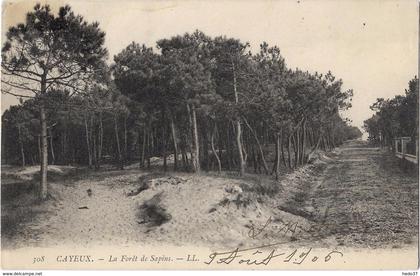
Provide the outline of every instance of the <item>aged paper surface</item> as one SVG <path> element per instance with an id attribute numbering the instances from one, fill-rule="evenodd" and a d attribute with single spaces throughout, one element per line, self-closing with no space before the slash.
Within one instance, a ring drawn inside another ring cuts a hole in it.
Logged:
<path id="1" fill-rule="evenodd" d="M 235 269 L 332 270 L 414 270 L 418 268 L 418 97 L 418 3 L 414 1 L 163 1 L 59 0 L 53 1 L 3 1 L 2 6 L 2 70 L 1 263 L 3 269 L 83 269 L 184 269 L 231 270 Z M 48 167 L 47 185 L 40 171 L 44 158 Z M 68 4 L 77 19 L 59 8 Z"/>

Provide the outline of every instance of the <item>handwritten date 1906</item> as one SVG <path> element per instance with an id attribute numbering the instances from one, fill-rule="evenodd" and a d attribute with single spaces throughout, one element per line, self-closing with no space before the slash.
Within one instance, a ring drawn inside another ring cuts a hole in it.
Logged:
<path id="1" fill-rule="evenodd" d="M 213 264 L 232 264 L 255 265 L 257 266 L 262 265 L 266 266 L 274 260 L 277 262 L 292 263 L 290 264 L 300 265 L 305 262 L 329 262 L 336 257 L 343 257 L 343 253 L 339 251 L 333 250 L 324 255 L 325 254 L 320 255 L 312 254 L 312 248 L 288 250 L 280 250 L 274 247 L 280 243 L 273 244 L 244 249 L 237 248 L 231 251 L 210 253 L 208 261 L 203 262 L 208 265 Z"/>

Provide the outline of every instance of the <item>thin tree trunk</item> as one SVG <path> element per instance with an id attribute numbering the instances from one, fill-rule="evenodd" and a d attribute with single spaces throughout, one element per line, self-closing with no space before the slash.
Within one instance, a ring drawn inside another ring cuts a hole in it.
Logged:
<path id="1" fill-rule="evenodd" d="M 327 146 L 326 141 L 324 135 L 321 136 L 322 138 L 321 137 L 322 141 L 322 148 L 325 152 L 327 150 Z"/>
<path id="2" fill-rule="evenodd" d="M 300 157 L 301 147 L 301 143 L 300 141 L 301 131 L 299 127 L 298 130 L 296 132 L 296 139 L 295 146 L 296 144 L 295 163 L 295 167 L 297 167 L 300 163 Z"/>
<path id="3" fill-rule="evenodd" d="M 162 127 L 162 140 L 163 148 L 162 146 L 163 158 L 163 168 L 166 173 L 167 169 L 167 160 L 166 143 L 167 145 L 166 138 L 166 128 L 165 119 L 163 119 L 162 122 L 163 126 Z M 164 115 L 163 118 L 165 117 Z"/>
<path id="4" fill-rule="evenodd" d="M 47 173 L 48 169 L 48 151 L 47 128 L 47 122 L 45 108 L 43 103 L 42 102 L 40 109 L 40 114 L 41 134 L 40 132 L 41 138 L 41 156 L 42 154 L 41 163 L 41 173 L 40 194 L 40 198 L 43 200 L 47 199 L 48 191 Z"/>
<path id="5" fill-rule="evenodd" d="M 155 150 L 155 146 L 154 131 L 153 127 L 150 127 L 149 132 L 149 141 L 150 147 L 148 152 L 149 154 L 149 158 L 153 155 L 154 155 L 156 151 Z"/>
<path id="6" fill-rule="evenodd" d="M 95 140 L 94 133 L 93 121 L 94 119 L 94 115 L 93 113 L 90 117 L 89 124 L 89 130 L 90 128 L 89 136 L 89 140 L 91 144 L 91 148 L 92 164 L 94 166 L 96 166 L 95 161 L 95 143 L 94 138 Z"/>
<path id="7" fill-rule="evenodd" d="M 223 140 L 222 136 L 220 132 L 217 133 L 218 139 L 218 155 L 221 161 L 222 164 L 223 156 L 224 156 L 222 150 L 223 152 Z M 215 121 L 216 128 L 217 130 L 217 124 Z"/>
<path id="8" fill-rule="evenodd" d="M 18 138 L 20 146 L 21 156 L 21 163 L 22 167 L 25 167 L 26 163 L 25 162 L 25 156 L 23 144 L 23 140 L 21 134 L 21 128 L 19 124 L 18 125 Z"/>
<path id="9" fill-rule="evenodd" d="M 244 157 L 242 149 L 241 136 L 241 130 L 240 119 L 238 118 L 235 123 L 236 125 L 236 140 L 239 156 L 239 175 L 241 176 L 245 174 L 245 164 Z"/>
<path id="10" fill-rule="evenodd" d="M 313 132 L 311 127 L 309 127 L 308 129 L 307 127 L 308 136 L 309 144 L 310 148 L 312 148 L 315 142 L 314 139 Z"/>
<path id="11" fill-rule="evenodd" d="M 123 157 L 126 161 L 128 157 L 127 158 L 128 152 L 127 135 L 127 116 L 125 113 L 124 118 L 124 152 Z"/>
<path id="12" fill-rule="evenodd" d="M 239 172 L 240 176 L 244 175 L 245 171 L 245 163 L 243 154 L 242 150 L 241 137 L 241 130 L 240 117 L 238 116 L 235 121 L 236 131 L 236 142 L 238 151 L 239 163 Z M 233 75 L 233 85 L 235 100 L 235 104 L 238 105 L 238 100 L 237 83 L 235 65 L 233 61 L 234 60 L 231 60 Z"/>
<path id="13" fill-rule="evenodd" d="M 200 169 L 199 150 L 198 130 L 197 125 L 196 111 L 194 105 L 192 105 L 191 110 L 192 116 L 193 136 L 194 147 L 193 151 L 194 153 L 193 162 L 193 166 L 194 170 L 196 173 L 200 173 L 201 169 Z"/>
<path id="14" fill-rule="evenodd" d="M 280 137 L 280 144 L 282 159 L 284 167 L 287 167 L 286 162 L 284 150 L 283 139 L 283 130 L 281 130 Z"/>
<path id="15" fill-rule="evenodd" d="M 330 136 L 331 136 L 331 142 L 332 148 L 333 150 L 336 146 L 335 142 L 334 141 L 334 132 L 332 132 Z"/>
<path id="16" fill-rule="evenodd" d="M 51 159 L 51 164 L 53 164 L 54 166 L 55 162 L 55 156 L 53 144 L 53 137 L 51 127 L 49 131 L 50 148 L 52 160 Z"/>
<path id="17" fill-rule="evenodd" d="M 146 128 L 144 128 L 143 131 L 142 149 L 141 155 L 140 166 L 140 167 L 144 167 L 145 163 L 145 158 L 146 142 Z"/>
<path id="18" fill-rule="evenodd" d="M 84 117 L 85 129 L 85 133 L 87 146 L 88 158 L 88 165 L 90 169 L 92 166 L 92 156 L 90 144 L 89 134 L 88 125 L 86 117 Z"/>
<path id="19" fill-rule="evenodd" d="M 214 142 L 214 136 L 217 130 L 217 127 L 215 123 L 214 126 L 212 133 L 211 131 L 211 148 L 214 156 L 215 156 L 218 166 L 218 172 L 220 175 L 221 171 L 221 162 L 219 157 L 215 149 Z"/>
<path id="20" fill-rule="evenodd" d="M 182 141 L 180 149 L 181 149 L 181 154 L 184 170 L 187 171 L 188 169 L 189 164 L 188 163 L 188 158 L 186 150 L 186 145 L 188 142 L 186 141 L 187 139 L 184 134 L 182 137 Z"/>
<path id="21" fill-rule="evenodd" d="M 292 134 L 289 134 L 288 137 L 288 145 L 287 149 L 288 153 L 288 166 L 291 170 L 292 166 L 291 155 L 291 140 Z"/>
<path id="22" fill-rule="evenodd" d="M 151 164 L 150 160 L 151 156 L 151 143 L 150 139 L 151 135 L 151 130 L 150 125 L 147 129 L 147 168 L 150 169 Z"/>
<path id="23" fill-rule="evenodd" d="M 276 163 L 275 170 L 276 180 L 279 180 L 280 166 L 280 136 L 278 132 L 276 135 Z"/>
<path id="24" fill-rule="evenodd" d="M 176 171 L 178 168 L 178 147 L 176 131 L 175 125 L 173 119 L 172 115 L 171 117 L 171 123 L 170 121 L 171 127 L 172 136 L 174 151 L 174 170 Z"/>
<path id="25" fill-rule="evenodd" d="M 101 111 L 99 118 L 99 142 L 98 157 L 99 161 L 102 160 L 102 156 L 103 142 L 103 120 L 102 113 Z"/>
<path id="26" fill-rule="evenodd" d="M 209 145 L 207 129 L 208 129 L 207 123 L 202 129 L 201 134 L 202 132 L 202 147 L 204 166 L 204 170 L 207 171 L 209 170 L 209 164 L 210 166 L 209 157 L 209 150 L 208 143 Z"/>
<path id="27" fill-rule="evenodd" d="M 62 137 L 62 157 L 61 159 L 63 164 L 68 164 L 67 151 L 67 123 L 65 123 L 64 132 L 63 130 Z"/>
<path id="28" fill-rule="evenodd" d="M 231 137 L 230 132 L 230 124 L 227 124 L 227 128 L 226 126 L 227 131 L 226 145 L 226 156 L 228 168 L 228 170 L 231 170 L 232 166 L 232 150 L 230 144 L 231 146 L 230 137 Z"/>
<path id="29" fill-rule="evenodd" d="M 277 165 L 278 159 L 279 157 L 277 153 L 278 153 L 279 149 L 277 149 L 277 139 L 276 141 L 277 133 L 275 136 L 275 142 L 274 140 L 275 148 L 275 158 L 272 165 L 272 169 L 270 174 L 271 176 L 274 172 L 275 173 Z"/>
<path id="30" fill-rule="evenodd" d="M 119 138 L 118 129 L 118 124 L 117 119 L 114 115 L 114 128 L 116 140 L 117 150 L 119 165 L 119 166 L 122 171 L 124 168 L 123 163 L 121 150 Z"/>
<path id="31" fill-rule="evenodd" d="M 256 140 L 257 144 L 260 154 L 263 166 L 264 169 L 266 174 L 269 174 L 269 170 L 265 159 L 261 144 L 257 136 L 257 135 L 253 129 L 244 117 L 244 121 L 247 126 L 253 135 L 255 140 Z"/>
<path id="32" fill-rule="evenodd" d="M 310 153 L 308 154 L 306 158 L 306 162 L 308 162 L 310 159 L 313 153 L 317 150 L 319 146 L 321 141 L 322 136 L 321 133 L 318 137 L 318 139 L 315 145 L 312 149 Z"/>
<path id="33" fill-rule="evenodd" d="M 246 169 L 248 157 L 248 145 L 246 137 L 247 137 L 243 131 L 242 134 L 242 148 L 244 160 L 245 165 L 245 169 Z"/>
<path id="34" fill-rule="evenodd" d="M 302 135 L 302 143 L 301 160 L 301 165 L 303 165 L 305 161 L 304 162 L 305 158 L 305 154 L 306 142 L 306 119 L 303 124 Z"/>
<path id="35" fill-rule="evenodd" d="M 39 162 L 37 163 L 41 164 L 42 160 L 42 156 L 41 141 L 41 135 L 38 135 L 37 139 L 38 143 L 38 160 Z"/>
<path id="36" fill-rule="evenodd" d="M 254 171 L 254 173 L 257 173 L 258 168 L 256 156 L 254 145 L 252 145 L 251 148 L 252 152 L 252 156 Z"/>
<path id="37" fill-rule="evenodd" d="M 92 156 L 93 154 L 93 163 L 96 171 L 97 170 L 99 169 L 99 165 L 97 156 L 98 150 L 97 145 L 97 141 L 96 141 L 98 137 L 96 127 L 93 126 L 93 119 L 91 119 L 91 134 L 93 145 Z"/>
<path id="38" fill-rule="evenodd" d="M 331 150 L 331 146 L 329 136 L 328 129 L 327 132 L 325 136 L 324 137 L 326 143 L 326 147 L 327 151 L 330 151 Z"/>

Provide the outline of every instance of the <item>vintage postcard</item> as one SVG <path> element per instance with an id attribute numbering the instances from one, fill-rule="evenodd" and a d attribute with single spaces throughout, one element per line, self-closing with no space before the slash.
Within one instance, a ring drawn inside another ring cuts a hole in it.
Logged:
<path id="1" fill-rule="evenodd" d="M 2 3 L 1 102 L 1 267 L 10 270 L 176 269 L 197 270 L 416 270 L 418 266 L 419 209 L 418 148 L 418 121 L 419 7 L 415 0 L 321 1 L 296 0 L 232 1 L 61 0 L 41 1 L 6 0 Z"/>

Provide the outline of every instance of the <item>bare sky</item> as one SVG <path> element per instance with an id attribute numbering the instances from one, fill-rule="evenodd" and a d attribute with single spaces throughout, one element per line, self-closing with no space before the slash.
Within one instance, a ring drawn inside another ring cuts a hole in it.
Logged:
<path id="1" fill-rule="evenodd" d="M 120 1 L 102 0 L 74 1 L 37 1 L 43 3 L 49 3 L 54 9 L 66 3 L 70 4 L 75 12 L 81 14 L 89 21 L 98 21 L 101 27 L 106 33 L 106 44 L 111 58 L 133 41 L 151 46 L 159 39 L 199 29 L 211 36 L 226 35 L 250 42 L 255 50 L 262 41 L 279 46 L 289 68 L 297 68 L 324 73 L 330 70 L 339 78 L 343 79 L 345 89 L 354 89 L 353 106 L 346 114 L 355 126 L 361 127 L 364 121 L 372 114 L 368 107 L 379 97 L 389 98 L 397 94 L 403 94 L 409 80 L 417 75 L 418 61 L 418 2 L 414 0 L 391 1 L 387 0 L 363 0 L 272 1 Z M 23 22 L 25 12 L 30 10 L 35 2 L 27 1 L 4 2 L 2 14 L 3 39 L 5 27 Z M 2 110 L 18 101 L 9 96 L 2 95 Z"/>

